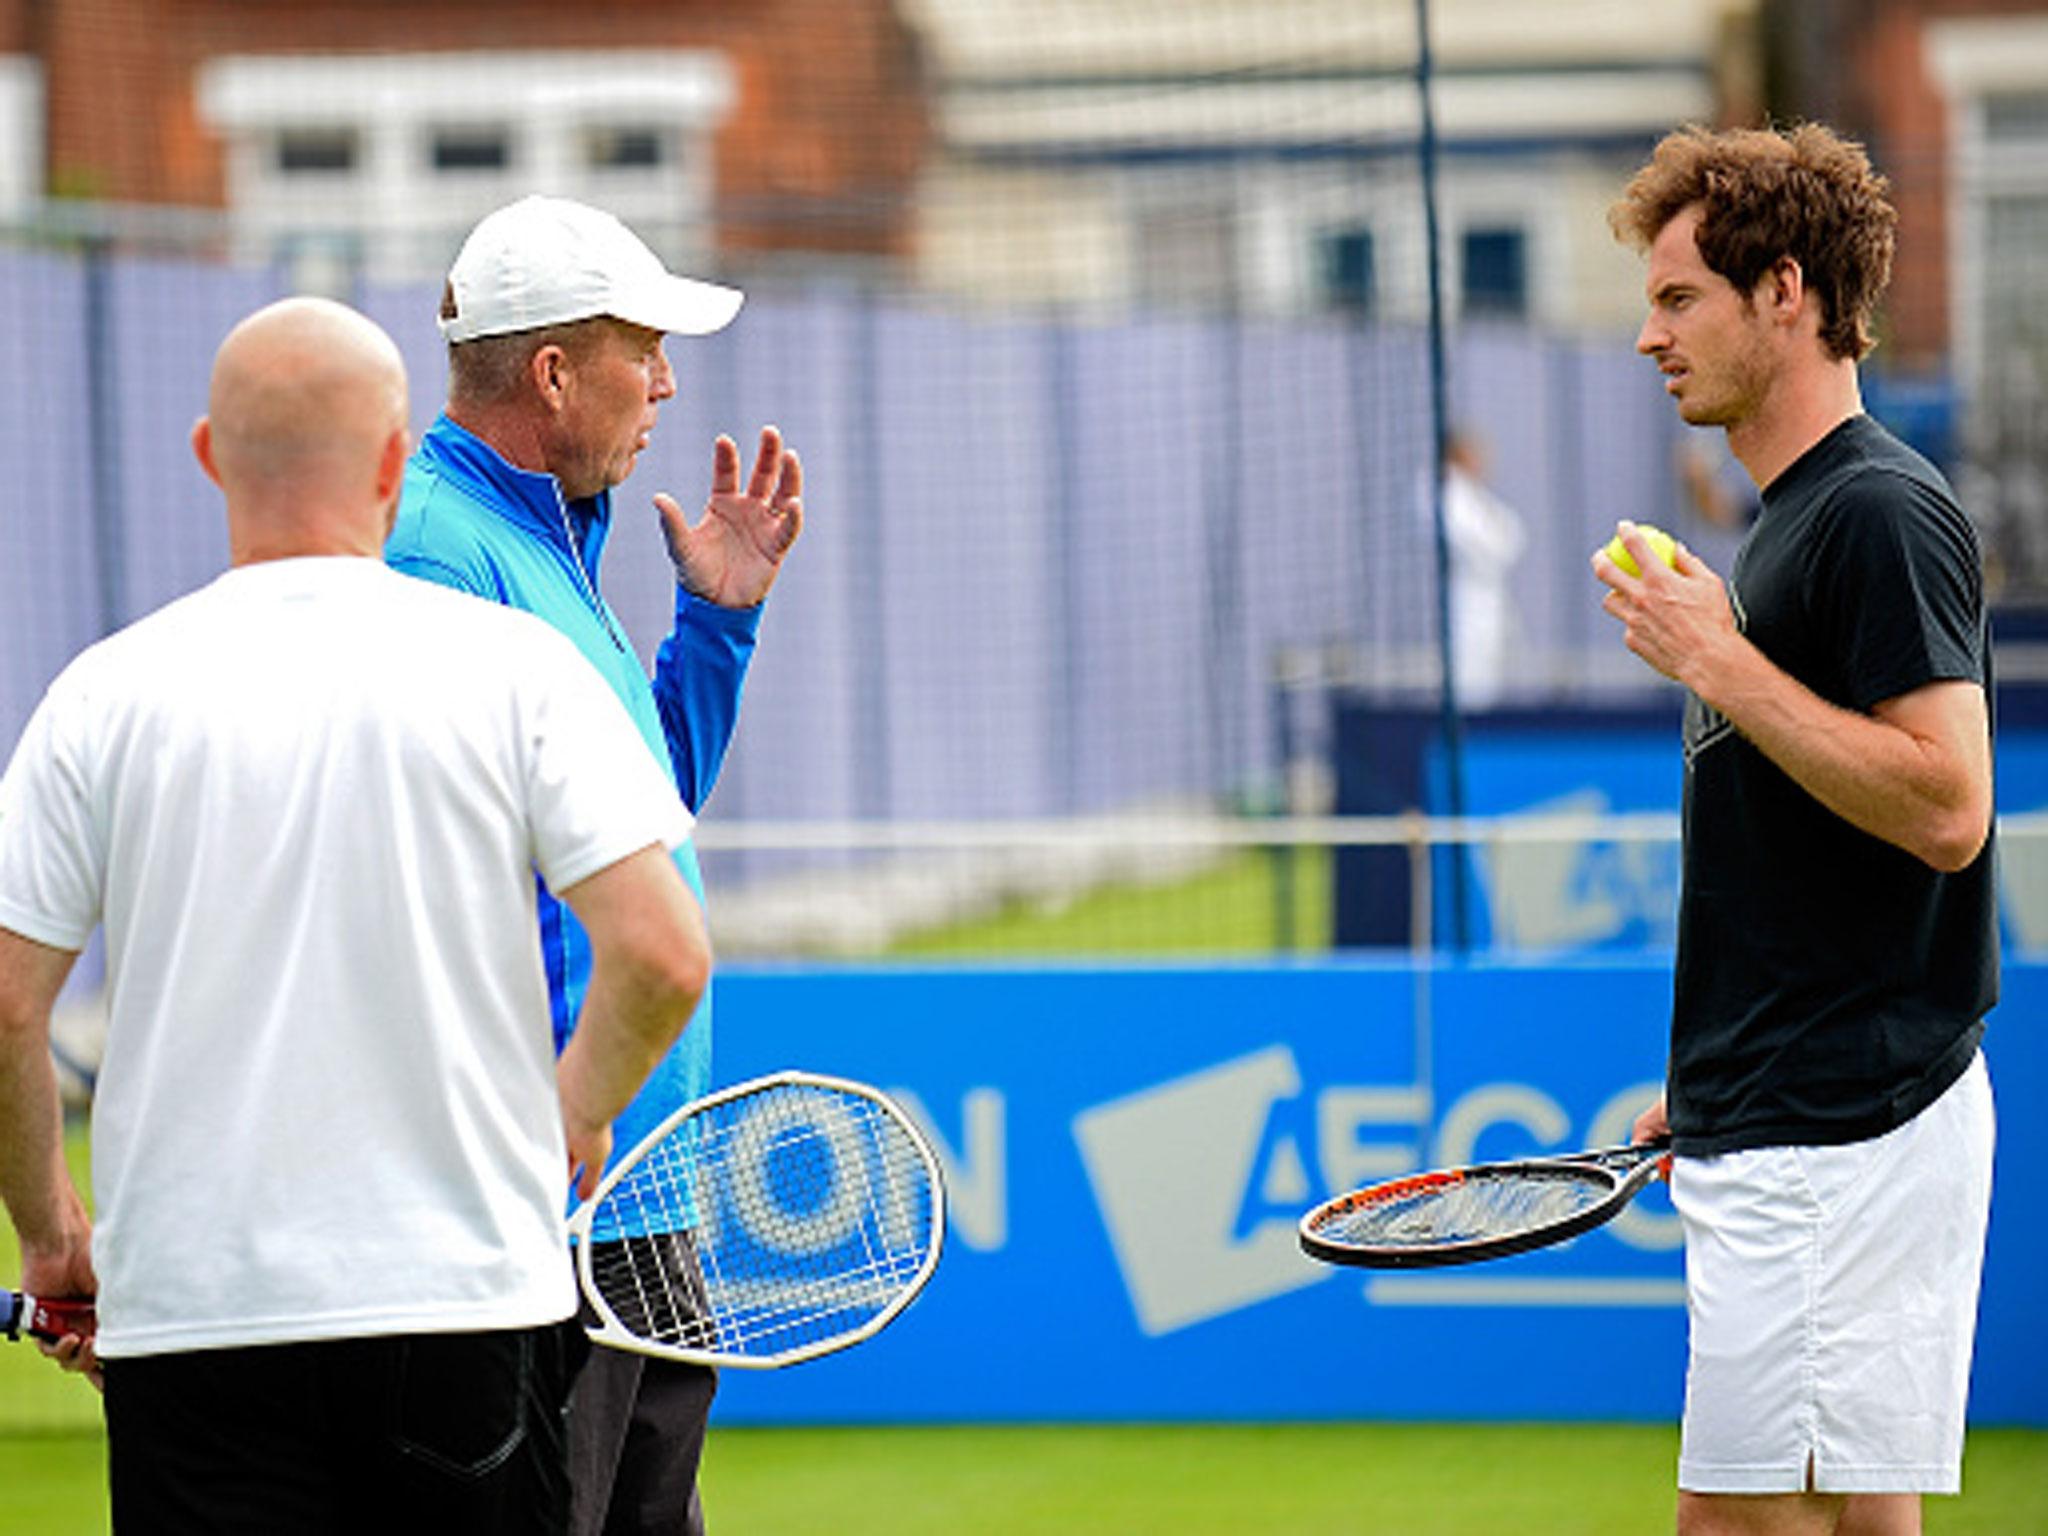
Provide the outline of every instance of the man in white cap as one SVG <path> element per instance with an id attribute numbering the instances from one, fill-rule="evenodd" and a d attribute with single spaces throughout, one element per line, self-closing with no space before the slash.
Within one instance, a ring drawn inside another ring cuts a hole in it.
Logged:
<path id="1" fill-rule="evenodd" d="M 743 301 L 740 291 L 675 275 L 617 218 L 576 202 L 534 195 L 497 210 L 477 224 L 453 262 L 440 314 L 450 370 L 448 403 L 412 458 L 386 559 L 394 568 L 538 614 L 570 637 L 609 682 L 693 813 L 704 805 L 729 742 L 764 600 L 802 523 L 802 467 L 773 427 L 763 429 L 751 477 L 743 486 L 738 446 L 722 435 L 715 444 L 712 494 L 694 527 L 670 495 L 654 495 L 677 580 L 674 628 L 658 649 L 651 680 L 601 593 L 597 568 L 611 524 L 610 491 L 628 476 L 676 382 L 663 348 L 665 334 L 706 335 L 730 323 Z M 570 1410 L 574 1530 L 580 1534 L 702 1531 L 696 1474 L 716 1381 L 711 1371 L 600 1348 L 580 1374 Z M 630 1149 L 670 1111 L 709 1088 L 711 1011 L 708 995 L 681 1039 L 614 1127 L 614 1155 Z M 559 1045 L 566 1041 L 590 967 L 588 944 L 572 913 L 544 899 L 540 919 Z M 666 1234 L 683 1284 L 700 1284 L 687 1233 Z M 675 854 L 689 887 L 703 894 L 694 849 L 686 841 Z"/>

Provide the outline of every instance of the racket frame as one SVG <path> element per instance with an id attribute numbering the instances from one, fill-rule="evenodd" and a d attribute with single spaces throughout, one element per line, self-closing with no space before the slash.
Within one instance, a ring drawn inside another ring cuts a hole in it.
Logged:
<path id="1" fill-rule="evenodd" d="M 1341 1266 L 1386 1269 L 1447 1267 L 1511 1256 L 1568 1241 L 1610 1221 L 1669 1166 L 1669 1136 L 1648 1142 L 1556 1155 L 1435 1169 L 1375 1183 L 1330 1198 L 1304 1214 L 1297 1229 L 1301 1249 L 1312 1258 Z M 1564 1218 L 1502 1235 L 1448 1242 L 1410 1245 L 1342 1243 L 1322 1235 L 1318 1229 L 1333 1218 L 1361 1208 L 1379 1205 L 1411 1192 L 1450 1187 L 1473 1180 L 1528 1174 L 1584 1179 L 1588 1167 L 1610 1183 L 1604 1197 Z"/>
<path id="2" fill-rule="evenodd" d="M 925 1135 L 895 1101 L 874 1086 L 845 1078 L 797 1069 L 782 1069 L 701 1096 L 675 1109 L 608 1170 L 591 1195 L 570 1216 L 567 1230 L 574 1249 L 578 1285 L 600 1323 L 585 1330 L 594 1343 L 649 1356 L 722 1369 L 776 1369 L 847 1348 L 877 1334 L 916 1298 L 938 1266 L 946 1228 L 945 1187 L 937 1157 Z M 626 1327 L 605 1300 L 592 1273 L 592 1229 L 597 1212 L 610 1192 L 634 1171 L 643 1155 L 663 1142 L 685 1120 L 733 1100 L 791 1086 L 815 1086 L 866 1099 L 909 1140 L 924 1171 L 931 1197 L 931 1238 L 920 1266 L 886 1305 L 861 1326 L 765 1355 L 700 1349 L 648 1339 Z"/>

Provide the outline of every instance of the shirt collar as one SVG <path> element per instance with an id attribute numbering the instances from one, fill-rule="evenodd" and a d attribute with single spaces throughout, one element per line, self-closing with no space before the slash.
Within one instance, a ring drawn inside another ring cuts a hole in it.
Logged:
<path id="1" fill-rule="evenodd" d="M 1778 505 L 1826 473 L 1847 453 L 1867 450 L 1872 439 L 1867 434 L 1874 424 L 1867 413 L 1857 413 L 1846 418 L 1809 446 L 1759 492 L 1765 507 Z"/>
<path id="2" fill-rule="evenodd" d="M 563 547 L 568 544 L 570 524 L 574 526 L 576 547 L 572 548 L 588 571 L 595 573 L 610 529 L 610 496 L 608 488 L 591 497 L 565 503 L 558 480 L 549 474 L 524 470 L 510 463 L 494 447 L 444 414 L 439 415 L 420 443 L 419 454 L 426 463 L 458 480 L 490 493 L 485 499 L 494 512 L 531 534 Z"/>

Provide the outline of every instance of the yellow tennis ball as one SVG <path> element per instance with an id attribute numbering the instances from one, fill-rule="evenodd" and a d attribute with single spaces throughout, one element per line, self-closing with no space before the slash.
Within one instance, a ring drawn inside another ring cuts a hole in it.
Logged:
<path id="1" fill-rule="evenodd" d="M 1637 524 L 1637 530 L 1651 549 L 1667 566 L 1676 569 L 1676 541 L 1661 529 L 1649 524 Z M 1618 534 L 1607 545 L 1604 552 L 1612 562 L 1631 577 L 1640 577 L 1641 573 L 1633 556 Z"/>

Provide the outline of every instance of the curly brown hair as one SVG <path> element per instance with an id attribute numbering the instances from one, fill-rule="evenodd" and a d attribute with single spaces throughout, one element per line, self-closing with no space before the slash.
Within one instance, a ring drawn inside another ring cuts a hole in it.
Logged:
<path id="1" fill-rule="evenodd" d="M 1897 219 L 1886 179 L 1874 170 L 1862 146 L 1819 124 L 1806 123 L 1784 130 L 1683 128 L 1664 137 L 1608 213 L 1615 236 L 1644 251 L 1674 216 L 1697 203 L 1702 211 L 1696 241 L 1706 267 L 1724 277 L 1748 300 L 1758 283 L 1782 257 L 1794 260 L 1821 306 L 1820 342 L 1832 358 L 1859 359 L 1872 349 L 1872 319 L 1890 276 Z"/>

